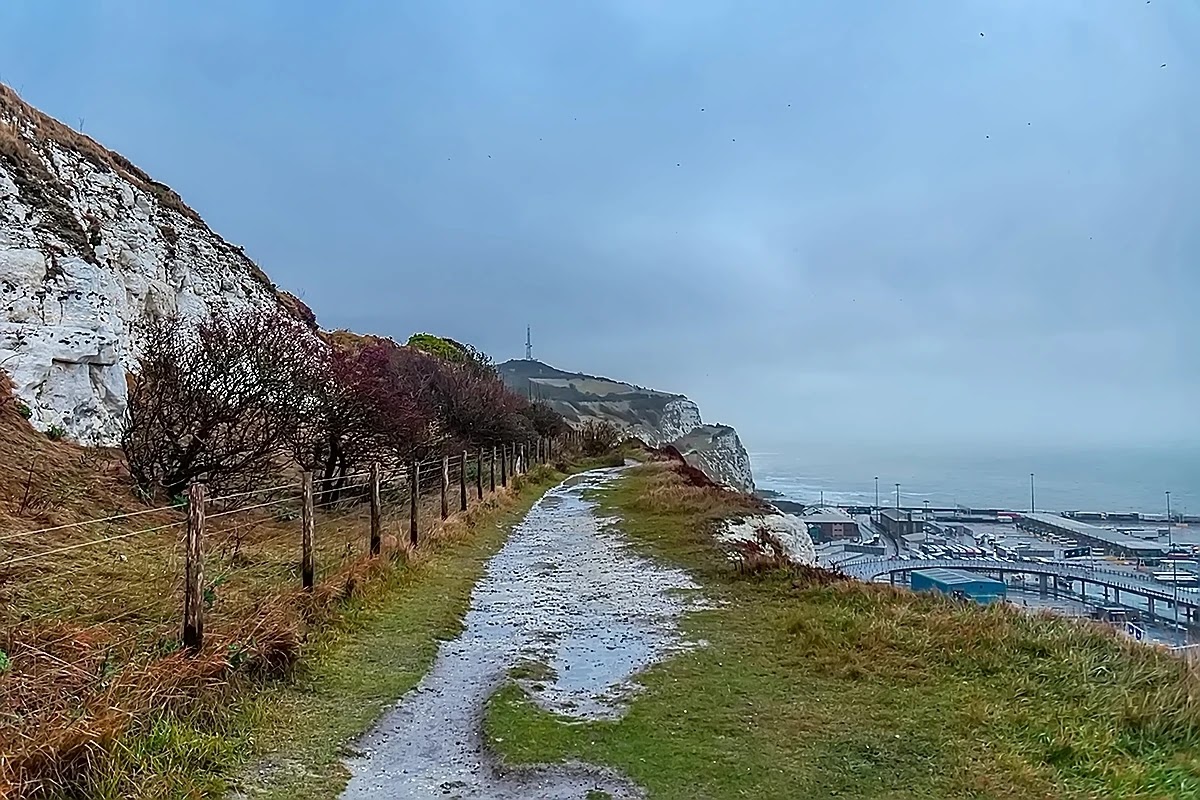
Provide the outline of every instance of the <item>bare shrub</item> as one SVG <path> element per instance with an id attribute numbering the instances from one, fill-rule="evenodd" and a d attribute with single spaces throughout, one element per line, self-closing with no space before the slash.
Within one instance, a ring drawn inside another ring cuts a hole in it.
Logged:
<path id="1" fill-rule="evenodd" d="M 218 312 L 194 321 L 171 316 L 150 325 L 137 374 L 131 379 L 128 415 L 121 442 L 133 476 L 145 493 L 161 487 L 175 495 L 193 481 L 205 481 L 217 492 L 252 487 L 271 472 L 278 456 L 294 438 L 303 417 L 315 403 L 313 388 L 318 385 L 325 357 L 324 346 L 297 321 L 280 312 L 247 311 Z"/>
<path id="2" fill-rule="evenodd" d="M 594 457 L 606 454 L 613 450 L 620 441 L 621 431 L 614 423 L 606 420 L 589 420 L 581 429 L 581 445 L 584 455 Z"/>

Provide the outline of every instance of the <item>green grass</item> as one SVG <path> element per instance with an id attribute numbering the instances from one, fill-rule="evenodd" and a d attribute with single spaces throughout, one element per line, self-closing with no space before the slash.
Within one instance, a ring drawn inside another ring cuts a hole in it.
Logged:
<path id="1" fill-rule="evenodd" d="M 418 682 L 432 663 L 440 643 L 459 633 L 473 586 L 510 531 L 545 490 L 564 476 L 544 467 L 518 479 L 520 492 L 504 505 L 478 513 L 471 528 L 439 540 L 426 540 L 418 564 L 398 567 L 366 599 L 350 601 L 338 609 L 333 622 L 309 641 L 293 681 L 228 687 L 198 714 L 147 717 L 118 744 L 106 773 L 112 780 L 94 782 L 90 797 L 224 797 L 233 786 L 257 798 L 335 798 L 349 778 L 341 760 L 352 753 L 352 744 L 387 708 Z"/>
<path id="2" fill-rule="evenodd" d="M 1130 798 L 1200 797 L 1200 683 L 1179 660 L 1087 627 L 998 607 L 982 608 L 879 586 L 845 583 L 826 585 L 809 575 L 773 573 L 756 578 L 736 577 L 707 536 L 714 520 L 745 509 L 740 501 L 717 491 L 688 488 L 659 466 L 632 470 L 612 488 L 598 494 L 605 509 L 620 516 L 627 536 L 657 558 L 689 568 L 717 607 L 689 614 L 684 623 L 690 637 L 708 644 L 650 669 L 626 717 L 616 722 L 573 724 L 536 708 L 515 684 L 500 691 L 489 704 L 486 726 L 491 745 L 513 764 L 574 759 L 616 767 L 646 788 L 652 798 L 1034 798 L 1043 797 Z"/>

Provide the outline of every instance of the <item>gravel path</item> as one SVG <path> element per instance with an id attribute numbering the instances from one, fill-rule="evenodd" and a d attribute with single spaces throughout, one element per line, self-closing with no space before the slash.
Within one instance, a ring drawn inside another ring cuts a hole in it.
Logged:
<path id="1" fill-rule="evenodd" d="M 681 639 L 675 620 L 697 600 L 696 586 L 684 572 L 665 569 L 631 551 L 611 521 L 598 519 L 583 492 L 613 480 L 619 468 L 577 475 L 547 493 L 516 528 L 475 589 L 462 635 L 443 644 L 431 671 L 358 745 L 364 756 L 347 763 L 353 775 L 343 798 L 468 798 L 486 800 L 586 798 L 591 790 L 608 792 L 613 798 L 642 798 L 640 789 L 616 773 L 581 764 L 516 770 L 500 768 L 485 748 L 481 727 L 484 707 L 489 697 L 506 682 L 510 669 L 533 662 L 548 665 L 554 674 L 521 680 L 528 693 L 543 707 L 585 720 L 619 716 L 636 685 L 630 681 L 637 672 L 688 644 Z"/>

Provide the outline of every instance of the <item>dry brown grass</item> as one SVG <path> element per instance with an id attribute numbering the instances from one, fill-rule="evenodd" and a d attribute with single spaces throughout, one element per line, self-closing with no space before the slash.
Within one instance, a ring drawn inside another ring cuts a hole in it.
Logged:
<path id="1" fill-rule="evenodd" d="M 763 513 L 768 508 L 755 497 L 724 489 L 707 480 L 698 483 L 693 476 L 695 470 L 685 463 L 672 460 L 666 460 L 648 464 L 638 468 L 648 473 L 641 492 L 633 500 L 640 510 L 689 514 L 713 520 L 735 518 Z"/>
<path id="2" fill-rule="evenodd" d="M 83 449 L 47 441 L 14 412 L 4 411 L 0 425 L 15 433 L 1 445 L 38 463 L 30 482 L 39 494 L 61 482 L 77 488 L 77 502 L 14 509 L 11 498 L 0 529 L 0 593 L 0 784 L 21 798 L 47 796 L 55 789 L 87 785 L 88 775 L 104 768 L 106 755 L 125 732 L 149 711 L 184 712 L 198 708 L 239 680 L 256 680 L 285 674 L 298 657 L 309 633 L 326 624 L 344 602 L 363 597 L 384 584 L 398 564 L 416 565 L 434 555 L 441 543 L 469 535 L 478 519 L 506 501 L 511 492 L 498 491 L 479 503 L 469 491 L 469 510 L 441 522 L 437 474 L 424 472 L 419 507 L 420 546 L 409 546 L 409 499 L 404 477 L 383 483 L 383 558 L 369 559 L 369 515 L 360 498 L 317 511 L 314 538 L 317 584 L 312 594 L 300 590 L 300 501 L 295 487 L 236 501 L 248 507 L 271 501 L 272 506 L 234 508 L 219 502 L 209 509 L 205 541 L 205 647 L 199 655 L 178 653 L 181 617 L 183 510 L 168 507 L 130 518 L 28 534 L 22 532 L 74 522 L 84 512 L 146 511 L 131 500 L 131 484 L 121 473 L 99 475 L 76 460 Z M 458 507 L 457 483 L 449 493 L 451 511 Z M 4 480 L 21 477 L 15 469 Z"/>
<path id="3" fill-rule="evenodd" d="M 131 183 L 155 197 L 163 205 L 203 225 L 199 215 L 184 203 L 176 193 L 168 187 L 154 180 L 124 157 L 100 144 L 87 135 L 75 130 L 38 110 L 21 99 L 10 87 L 0 84 L 0 119 L 8 119 L 10 129 L 14 124 L 31 126 L 39 140 L 53 142 L 63 148 L 77 152 L 98 167 L 116 172 Z M 28 144 L 22 156 L 28 154 Z"/>

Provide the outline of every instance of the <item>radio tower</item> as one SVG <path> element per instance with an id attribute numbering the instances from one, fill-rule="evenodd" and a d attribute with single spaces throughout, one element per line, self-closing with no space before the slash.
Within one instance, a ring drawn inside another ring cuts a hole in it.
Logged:
<path id="1" fill-rule="evenodd" d="M 527 338 L 525 346 L 526 350 L 526 354 L 525 357 L 528 362 L 533 360 L 532 352 L 531 333 L 531 328 L 527 325 Z"/>

